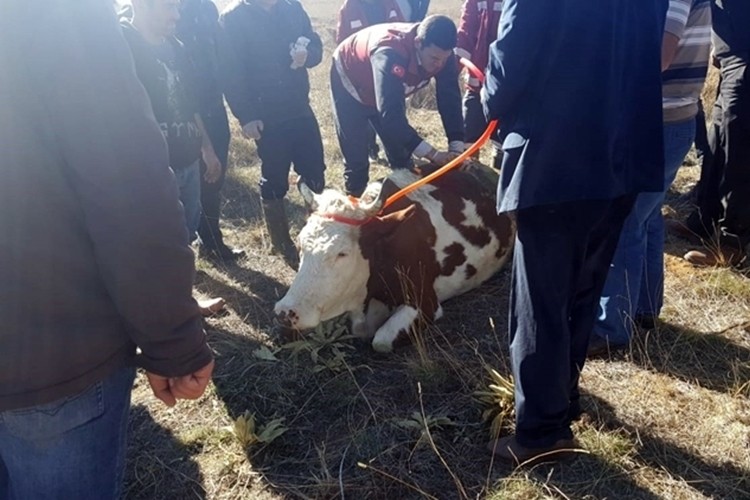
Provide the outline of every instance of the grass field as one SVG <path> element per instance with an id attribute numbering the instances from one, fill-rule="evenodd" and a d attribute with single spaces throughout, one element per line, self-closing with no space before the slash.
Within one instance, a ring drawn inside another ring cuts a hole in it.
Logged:
<path id="1" fill-rule="evenodd" d="M 574 426 L 585 452 L 573 463 L 518 470 L 494 462 L 485 448 L 491 426 L 482 418 L 485 411 L 502 412 L 500 394 L 494 407 L 486 406 L 476 395 L 491 383 L 487 368 L 508 375 L 507 322 L 508 270 L 501 272 L 481 288 L 445 304 L 445 317 L 410 346 L 388 356 L 377 356 L 368 346 L 349 339 L 339 323 L 328 324 L 296 344 L 287 344 L 272 335 L 272 307 L 294 277 L 279 258 L 268 255 L 268 238 L 262 226 L 258 188 L 259 164 L 253 144 L 240 138 L 235 122 L 223 223 L 229 243 L 246 249 L 249 258 L 226 268 L 198 260 L 197 293 L 201 296 L 223 296 L 229 302 L 229 313 L 205 322 L 217 362 L 214 382 L 202 399 L 167 409 L 153 398 L 143 377 L 139 375 L 133 395 L 126 486 L 127 498 L 293 499 L 397 499 L 428 498 L 449 499 L 610 498 L 647 499 L 750 498 L 750 283 L 745 270 L 694 269 L 678 258 L 689 248 L 678 240 L 667 241 L 666 305 L 657 329 L 637 335 L 629 352 L 605 361 L 590 361 L 581 378 L 585 418 Z M 322 126 L 330 186 L 342 186 L 342 164 L 333 129 L 327 79 L 338 0 L 303 0 L 327 50 L 323 63 L 311 72 L 313 107 Z M 411 107 L 411 121 L 435 143 L 443 144 L 439 120 L 434 110 Z M 689 158 L 669 199 L 692 186 L 698 175 Z M 432 11 L 459 17 L 459 0 L 433 0 Z M 304 224 L 301 198 L 294 192 L 290 197 L 295 233 Z M 685 214 L 688 208 L 672 201 L 667 209 L 672 214 Z M 504 433 L 512 432 L 512 418 L 497 421 Z M 386 168 L 375 167 L 372 178 L 386 174 Z"/>

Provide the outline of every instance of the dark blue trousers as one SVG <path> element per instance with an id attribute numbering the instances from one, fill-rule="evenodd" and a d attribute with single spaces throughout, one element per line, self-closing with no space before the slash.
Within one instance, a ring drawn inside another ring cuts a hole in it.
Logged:
<path id="1" fill-rule="evenodd" d="M 579 374 L 584 364 L 600 297 L 624 221 L 633 206 L 635 196 L 626 196 L 614 200 L 573 202 L 528 208 L 516 212 L 517 232 L 513 261 L 509 326 L 512 369 L 515 380 L 516 418 L 516 437 L 521 446 L 546 447 L 563 438 L 571 438 L 570 422 L 580 410 L 578 386 Z"/>

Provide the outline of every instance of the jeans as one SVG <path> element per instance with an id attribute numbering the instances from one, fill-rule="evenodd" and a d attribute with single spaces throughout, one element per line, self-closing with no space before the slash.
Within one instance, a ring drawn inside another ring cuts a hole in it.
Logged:
<path id="1" fill-rule="evenodd" d="M 199 160 L 187 167 L 173 170 L 178 184 L 180 201 L 182 202 L 183 206 L 187 230 L 189 235 L 189 241 L 192 243 L 197 237 L 197 231 L 200 224 L 201 214 L 201 188 L 200 161 Z"/>
<path id="2" fill-rule="evenodd" d="M 131 393 L 135 372 L 134 368 L 123 368 L 80 393 L 47 404 L 0 413 L 0 500 L 75 499 L 79 500 L 98 499 L 116 499 L 121 497 L 125 460 L 127 424 Z"/>
<path id="3" fill-rule="evenodd" d="M 663 303 L 664 259 L 663 255 L 665 232 L 661 210 L 666 194 L 693 142 L 695 135 L 695 120 L 664 125 L 665 177 L 665 188 L 663 192 L 638 194 L 633 210 L 625 222 L 601 298 L 598 319 L 594 327 L 594 334 L 606 339 L 612 344 L 623 345 L 628 343 L 632 334 L 633 318 L 637 316 L 658 317 Z"/>

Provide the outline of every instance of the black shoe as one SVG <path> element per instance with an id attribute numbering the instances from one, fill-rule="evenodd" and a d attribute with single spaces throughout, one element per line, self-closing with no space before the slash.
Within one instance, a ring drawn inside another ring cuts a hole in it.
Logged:
<path id="1" fill-rule="evenodd" d="M 640 329 L 645 331 L 654 329 L 656 325 L 656 317 L 652 314 L 637 314 L 633 320 L 635 325 Z"/>
<path id="2" fill-rule="evenodd" d="M 201 246 L 199 252 L 200 256 L 209 260 L 224 261 L 235 261 L 245 256 L 246 254 L 244 250 L 236 249 L 230 247 L 224 244 L 217 247 L 212 248 Z"/>

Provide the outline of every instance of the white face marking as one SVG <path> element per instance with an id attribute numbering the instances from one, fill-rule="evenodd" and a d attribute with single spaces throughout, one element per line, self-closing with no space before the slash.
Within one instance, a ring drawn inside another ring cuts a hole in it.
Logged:
<path id="1" fill-rule="evenodd" d="M 312 328 L 321 322 L 347 312 L 361 308 L 366 296 L 366 284 L 369 277 L 369 264 L 363 257 L 359 244 L 360 227 L 329 219 L 318 214 L 334 214 L 354 219 L 363 219 L 367 217 L 342 194 L 328 189 L 315 199 L 318 205 L 316 214 L 311 215 L 298 237 L 302 258 L 300 268 L 288 292 L 275 306 L 275 314 L 287 317 L 295 328 L 302 329 Z"/>

